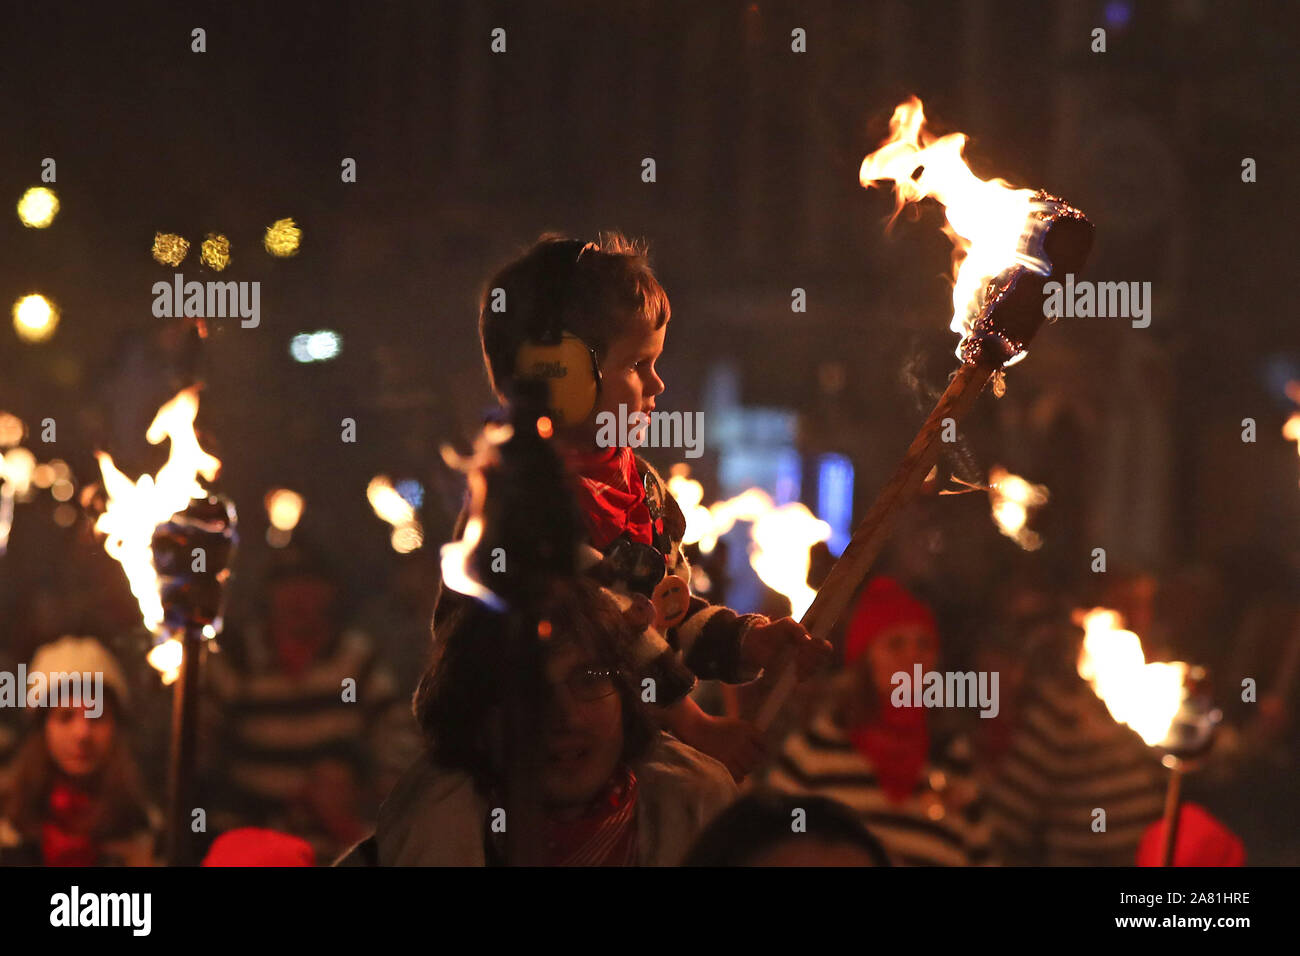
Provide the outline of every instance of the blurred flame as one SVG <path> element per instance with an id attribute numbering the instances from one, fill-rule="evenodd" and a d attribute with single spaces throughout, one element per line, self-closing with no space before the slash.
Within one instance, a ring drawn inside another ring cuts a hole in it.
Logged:
<path id="1" fill-rule="evenodd" d="M 148 663 L 160 672 L 161 678 L 164 685 L 170 685 L 178 678 L 183 656 L 183 647 L 181 642 L 173 637 L 166 640 L 154 646 L 146 656 Z"/>
<path id="2" fill-rule="evenodd" d="M 1029 240 L 1033 234 L 1034 191 L 1014 188 L 1001 179 L 982 180 L 973 174 L 962 156 L 968 138 L 960 132 L 937 138 L 926 129 L 922 102 L 914 96 L 897 106 L 890 122 L 890 135 L 879 148 L 864 159 L 860 168 L 860 184 L 867 188 L 886 181 L 893 181 L 897 203 L 895 219 L 904 206 L 931 196 L 945 207 L 946 222 L 943 230 L 953 244 L 953 313 L 950 328 L 964 337 L 982 305 L 984 293 L 989 281 L 1017 263 L 1042 274 L 1050 272 L 1050 265 L 1029 253 Z"/>
<path id="3" fill-rule="evenodd" d="M 366 496 L 376 515 L 394 528 L 389 542 L 398 553 L 406 554 L 418 549 L 423 543 L 422 529 L 413 507 L 396 490 L 387 476 L 380 475 L 372 479 L 367 487 Z"/>
<path id="4" fill-rule="evenodd" d="M 488 606 L 498 610 L 504 609 L 505 604 L 498 596 L 474 579 L 470 572 L 471 556 L 482 538 L 483 524 L 481 516 L 475 515 L 468 519 L 461 539 L 444 544 L 440 550 L 443 585 L 454 591 L 477 599 Z"/>
<path id="5" fill-rule="evenodd" d="M 214 481 L 222 462 L 201 448 L 193 428 L 199 406 L 197 385 L 181 391 L 160 409 L 145 435 L 149 443 L 156 445 L 169 438 L 170 444 L 168 459 L 155 476 L 143 475 L 133 483 L 116 466 L 107 452 L 96 453 L 107 494 L 107 509 L 96 519 L 95 530 L 105 534 L 105 551 L 121 564 L 148 630 L 157 634 L 164 620 L 158 577 L 154 568 L 151 541 L 156 527 L 187 507 L 191 499 L 206 497 L 198 476 Z"/>
<path id="6" fill-rule="evenodd" d="M 787 597 L 791 603 L 793 617 L 801 618 L 817 592 L 806 584 L 810 563 L 809 550 L 814 543 L 827 540 L 832 532 L 829 524 L 816 518 L 802 503 L 791 503 L 777 507 L 766 492 L 758 488 L 749 488 L 736 497 L 707 506 L 702 506 L 703 486 L 689 477 L 689 466 L 681 464 L 672 467 L 667 488 L 677 501 L 688 522 L 682 544 L 698 544 L 702 553 L 711 553 L 719 538 L 731 530 L 738 521 L 751 522 L 750 564 L 764 584 Z"/>
<path id="7" fill-rule="evenodd" d="M 1078 664 L 1078 675 L 1090 683 L 1095 693 L 1106 705 L 1113 719 L 1135 730 L 1149 746 L 1156 746 L 1167 737 L 1183 698 L 1183 682 L 1189 665 L 1182 662 L 1146 662 L 1139 636 L 1123 628 L 1123 621 L 1119 613 L 1111 609 L 1095 608 L 1075 615 L 1085 631 Z"/>
<path id="8" fill-rule="evenodd" d="M 21 441 L 25 432 L 25 427 L 19 418 L 11 413 L 0 411 L 0 448 L 8 447 L 16 445 Z"/>
<path id="9" fill-rule="evenodd" d="M 1045 486 L 1031 483 L 999 466 L 992 466 L 989 475 L 989 490 L 992 515 L 1002 534 L 1012 539 L 1025 550 L 1033 551 L 1041 547 L 1042 541 L 1040 536 L 1026 527 L 1031 511 L 1046 503 L 1050 494 Z"/>
<path id="10" fill-rule="evenodd" d="M 1288 440 L 1297 442 L 1297 453 L 1300 454 L 1300 411 L 1295 411 L 1283 426 L 1282 435 Z M 1286 393 L 1293 402 L 1300 406 L 1300 381 L 1292 381 L 1287 384 Z"/>

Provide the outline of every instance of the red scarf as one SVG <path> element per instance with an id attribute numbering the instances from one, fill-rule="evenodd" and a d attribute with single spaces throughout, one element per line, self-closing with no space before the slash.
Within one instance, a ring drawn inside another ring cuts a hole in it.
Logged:
<path id="1" fill-rule="evenodd" d="M 98 846 L 88 833 L 78 831 L 86 826 L 92 803 L 90 795 L 66 782 L 57 782 L 52 789 L 48 804 L 49 818 L 42 825 L 41 840 L 43 861 L 46 866 L 95 866 L 99 856 Z"/>
<path id="2" fill-rule="evenodd" d="M 637 779 L 630 769 L 623 768 L 615 777 L 608 788 L 581 817 L 573 820 L 548 822 L 546 838 L 547 854 L 546 866 L 629 866 L 635 864 L 637 848 L 635 820 L 638 794 Z"/>
<path id="3" fill-rule="evenodd" d="M 881 717 L 850 730 L 849 735 L 854 746 L 870 763 L 883 792 L 892 803 L 901 804 L 913 794 L 927 762 L 930 742 L 924 708 L 896 708 L 885 706 Z"/>
<path id="4" fill-rule="evenodd" d="M 645 498 L 645 489 L 631 448 L 621 447 L 593 452 L 567 451 L 565 456 L 569 466 L 578 479 L 578 502 L 591 544 L 603 553 L 616 538 L 627 532 L 633 540 L 649 545 L 653 543 L 652 522 Z"/>

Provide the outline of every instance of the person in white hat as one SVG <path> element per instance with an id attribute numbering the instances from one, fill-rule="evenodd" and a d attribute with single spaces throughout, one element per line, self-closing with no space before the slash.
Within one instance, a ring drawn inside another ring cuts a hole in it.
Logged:
<path id="1" fill-rule="evenodd" d="M 146 799 L 125 729 L 130 691 L 120 666 L 109 650 L 94 638 L 68 636 L 39 647 L 26 669 L 23 704 L 29 717 L 28 728 L 14 760 L 11 783 L 0 820 L 0 865 L 90 866 L 152 865 L 157 815 Z"/>

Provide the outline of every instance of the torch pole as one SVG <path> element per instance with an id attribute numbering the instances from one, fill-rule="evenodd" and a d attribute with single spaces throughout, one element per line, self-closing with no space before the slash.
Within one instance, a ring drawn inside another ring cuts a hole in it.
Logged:
<path id="1" fill-rule="evenodd" d="M 915 437 L 895 472 L 855 531 L 846 549 L 835 563 L 801 621 L 814 639 L 826 638 L 862 584 L 892 531 L 897 513 L 917 496 L 929 471 L 937 461 L 946 419 L 958 423 L 970 410 L 998 366 L 976 361 L 962 364 Z M 787 666 L 764 702 L 754 722 L 765 731 L 795 686 L 796 676 L 793 666 Z"/>
<path id="2" fill-rule="evenodd" d="M 1168 867 L 1173 865 L 1174 852 L 1177 844 L 1177 834 L 1179 823 L 1181 799 L 1181 781 L 1183 773 L 1182 762 L 1175 759 L 1167 788 L 1163 819 L 1164 823 L 1161 856 L 1161 866 Z"/>
<path id="3" fill-rule="evenodd" d="M 173 711 L 168 793 L 167 841 L 169 865 L 187 866 L 196 864 L 190 821 L 194 805 L 194 793 L 200 670 L 203 652 L 203 639 L 200 627 L 192 624 L 186 626 L 181 639 L 183 651 L 179 674 L 173 693 Z"/>

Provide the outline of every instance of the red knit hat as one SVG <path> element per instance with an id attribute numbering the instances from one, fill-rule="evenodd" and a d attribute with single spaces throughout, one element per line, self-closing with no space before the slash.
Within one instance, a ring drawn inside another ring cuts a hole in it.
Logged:
<path id="1" fill-rule="evenodd" d="M 1242 841 L 1237 836 L 1202 807 L 1194 803 L 1185 803 L 1181 806 L 1172 865 L 1180 867 L 1199 866 L 1241 867 L 1245 861 L 1245 850 Z M 1163 819 L 1150 825 L 1144 832 L 1139 845 L 1136 862 L 1138 866 L 1160 866 L 1166 824 Z"/>
<path id="2" fill-rule="evenodd" d="M 929 608 L 911 595 L 894 578 L 878 577 L 872 580 L 861 597 L 848 628 L 845 649 L 845 663 L 851 665 L 860 657 L 880 634 L 889 629 L 902 625 L 920 625 L 932 634 L 937 634 L 936 622 Z"/>
<path id="3" fill-rule="evenodd" d="M 315 866 L 315 854 L 311 845 L 302 839 L 273 830 L 248 827 L 229 831 L 216 838 L 202 862 L 202 866 L 223 867 L 240 867 L 257 866 L 268 867 Z"/>

